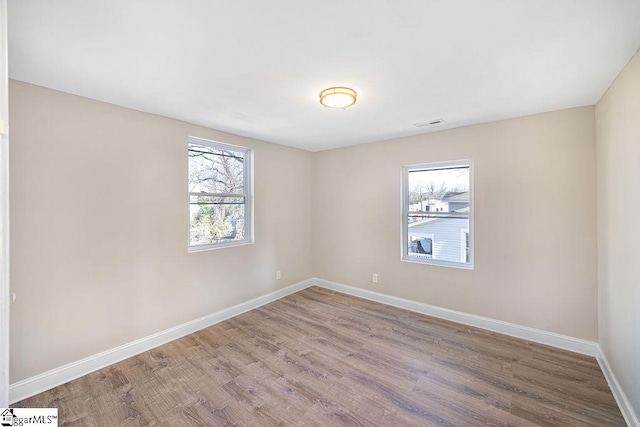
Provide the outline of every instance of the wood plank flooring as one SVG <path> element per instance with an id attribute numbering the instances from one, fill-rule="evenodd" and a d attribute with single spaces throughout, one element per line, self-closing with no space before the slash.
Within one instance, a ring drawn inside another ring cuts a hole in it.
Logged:
<path id="1" fill-rule="evenodd" d="M 595 359 L 588 357 L 375 303 L 319 288 L 312 287 L 17 403 L 14 407 L 59 407 L 60 426 L 219 426 L 530 426 L 620 426 L 626 425 Z"/>

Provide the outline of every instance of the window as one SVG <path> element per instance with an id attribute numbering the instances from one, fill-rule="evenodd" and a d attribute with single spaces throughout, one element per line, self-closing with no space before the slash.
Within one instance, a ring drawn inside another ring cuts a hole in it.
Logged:
<path id="1" fill-rule="evenodd" d="M 189 247 L 190 251 L 252 243 L 252 178 L 251 149 L 190 137 L 188 143 L 189 236 Z"/>
<path id="2" fill-rule="evenodd" d="M 473 268 L 473 231 L 472 164 L 470 160 L 457 161 L 404 166 L 403 171 L 402 259 L 405 261 L 465 268 Z"/>

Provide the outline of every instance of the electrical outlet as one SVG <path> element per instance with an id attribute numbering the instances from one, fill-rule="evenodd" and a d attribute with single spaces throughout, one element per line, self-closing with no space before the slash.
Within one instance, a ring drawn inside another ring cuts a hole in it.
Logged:
<path id="1" fill-rule="evenodd" d="M 282 271 L 278 270 L 276 272 L 276 279 L 279 279 L 277 280 L 281 279 L 281 272 Z"/>
<path id="2" fill-rule="evenodd" d="M 372 277 L 372 281 L 375 283 L 379 282 L 378 281 L 378 275 L 377 273 L 373 273 Z"/>

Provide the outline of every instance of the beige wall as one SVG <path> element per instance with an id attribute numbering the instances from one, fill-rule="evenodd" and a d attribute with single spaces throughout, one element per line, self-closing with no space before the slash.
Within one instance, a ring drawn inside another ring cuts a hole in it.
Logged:
<path id="1" fill-rule="evenodd" d="M 636 413 L 640 413 L 640 211 L 640 52 L 635 56 L 596 105 L 598 220 L 599 333 L 601 346 L 610 363 L 613 371 L 635 409 Z"/>
<path id="2" fill-rule="evenodd" d="M 597 340 L 596 225 L 594 108 L 590 106 L 382 142 L 316 153 L 314 188 L 314 269 L 317 277 L 443 307 L 590 340 Z M 474 161 L 475 211 L 475 270 L 468 270 L 400 262 L 400 181 L 402 165 L 469 158 Z M 370 278 L 375 271 L 380 281 L 375 285 Z"/>
<path id="3" fill-rule="evenodd" d="M 12 383 L 236 304 L 315 275 L 322 278 L 453 309 L 591 340 L 597 339 L 594 107 L 585 107 L 348 148 L 312 153 L 245 138 L 13 81 L 10 88 L 12 150 L 11 154 L 12 288 L 19 298 L 13 305 L 11 331 Z M 400 169 L 404 164 L 473 158 L 475 181 L 475 267 L 473 271 L 400 262 Z M 255 151 L 256 245 L 188 254 L 186 250 L 187 223 L 186 190 L 186 136 L 191 135 L 252 147 Z M 275 269 L 283 270 L 283 280 L 275 281 Z M 379 273 L 379 284 L 371 283 L 371 273 Z"/>
<path id="4" fill-rule="evenodd" d="M 11 287 L 18 297 L 11 310 L 11 379 L 12 383 L 253 298 L 312 276 L 310 252 L 312 153 L 228 134 L 14 81 L 10 85 L 11 169 Z M 251 245 L 187 254 L 188 209 L 186 192 L 187 163 L 186 150 L 188 134 L 245 146 L 255 149 L 255 244 Z M 275 270 L 282 269 L 283 279 L 275 281 Z"/>

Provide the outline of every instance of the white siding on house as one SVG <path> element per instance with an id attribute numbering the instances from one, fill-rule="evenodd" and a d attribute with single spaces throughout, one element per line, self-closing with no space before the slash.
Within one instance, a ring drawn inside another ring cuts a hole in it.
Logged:
<path id="1" fill-rule="evenodd" d="M 415 237 L 429 237 L 433 234 L 433 259 L 454 262 L 461 262 L 463 259 L 463 251 L 465 247 L 463 240 L 464 235 L 461 230 L 469 230 L 469 220 L 460 218 L 446 218 L 442 219 L 433 219 L 413 224 L 409 224 L 409 242 Z"/>
<path id="2" fill-rule="evenodd" d="M 449 202 L 448 203 L 448 207 L 449 211 L 459 211 L 463 209 L 464 209 L 468 210 L 469 206 L 469 202 L 467 201 L 451 201 Z"/>

